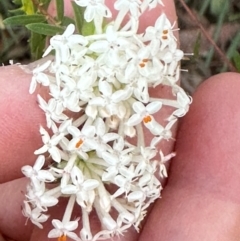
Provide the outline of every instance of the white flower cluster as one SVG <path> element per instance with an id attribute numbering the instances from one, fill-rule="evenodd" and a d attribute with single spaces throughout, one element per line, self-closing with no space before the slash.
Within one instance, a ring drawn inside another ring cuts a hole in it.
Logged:
<path id="1" fill-rule="evenodd" d="M 132 225 L 138 230 L 139 224 L 146 214 L 147 207 L 159 197 L 162 187 L 157 177 L 167 177 L 164 163 L 172 157 L 174 153 L 164 156 L 157 146 L 161 140 L 168 140 L 172 138 L 171 128 L 176 122 L 177 118 L 183 116 L 188 110 L 191 99 L 177 84 L 179 77 L 179 61 L 183 56 L 183 52 L 177 48 L 177 44 L 173 32 L 173 27 L 164 13 L 156 21 L 155 26 L 148 27 L 144 33 L 138 33 L 138 19 L 143 12 L 155 7 L 163 2 L 156 0 L 116 0 L 113 7 L 119 12 L 114 22 L 110 22 L 103 26 L 104 19 L 113 16 L 103 0 L 74 0 L 77 4 L 85 8 L 84 18 L 87 22 L 94 21 L 96 33 L 87 37 L 75 33 L 75 25 L 69 25 L 63 34 L 52 37 L 44 56 L 54 50 L 56 58 L 45 62 L 33 70 L 33 75 L 30 87 L 30 94 L 36 90 L 37 83 L 49 88 L 49 98 L 44 98 L 38 94 L 39 107 L 45 112 L 47 129 L 40 127 L 43 145 L 35 153 L 38 157 L 34 166 L 23 166 L 22 171 L 31 181 L 27 188 L 26 201 L 24 201 L 23 214 L 41 229 L 49 216 L 47 212 L 49 208 L 58 204 L 60 197 L 68 198 L 68 202 L 62 220 L 53 219 L 52 223 L 54 227 L 48 234 L 48 238 L 56 238 L 60 241 L 65 241 L 67 236 L 75 240 L 95 240 L 109 238 L 116 234 L 121 234 Z M 163 99 L 150 96 L 149 89 L 160 85 L 172 89 L 172 99 Z M 164 126 L 156 120 L 155 114 L 161 116 L 161 106 L 169 106 L 173 109 Z M 95 212 L 101 224 L 101 230 L 95 234 L 92 230 L 89 214 Z M 75 205 L 81 208 L 81 216 L 74 219 L 73 211 Z M 145 132 L 149 132 L 152 137 L 150 144 L 145 141 Z M 75 232 L 81 220 L 80 233 Z M 45 163 L 45 154 L 48 159 Z"/>

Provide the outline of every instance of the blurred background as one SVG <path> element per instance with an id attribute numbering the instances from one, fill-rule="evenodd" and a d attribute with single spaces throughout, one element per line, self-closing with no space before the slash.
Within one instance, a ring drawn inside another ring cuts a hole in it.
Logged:
<path id="1" fill-rule="evenodd" d="M 240 73 L 240 0 L 206 0 L 202 1 L 196 0 L 185 0 L 185 2 L 190 9 L 192 14 L 197 17 L 199 22 L 194 21 L 183 6 L 180 0 L 175 0 L 179 24 L 181 49 L 186 53 L 194 53 L 194 56 L 187 56 L 188 60 L 182 61 L 182 69 L 188 70 L 188 72 L 182 71 L 182 85 L 190 95 L 194 91 L 199 84 L 210 76 L 222 72 L 229 71 L 227 64 L 216 52 L 206 37 L 199 28 L 199 23 L 202 25 L 208 34 L 216 43 L 224 55 L 228 57 Z M 21 7 L 12 3 L 12 0 L 0 0 L 0 63 L 7 65 L 11 59 L 15 62 L 26 63 L 31 61 L 30 49 L 28 44 L 29 34 L 28 30 L 23 27 L 5 27 L 2 20 L 8 17 L 13 16 L 18 13 L 15 9 Z"/>

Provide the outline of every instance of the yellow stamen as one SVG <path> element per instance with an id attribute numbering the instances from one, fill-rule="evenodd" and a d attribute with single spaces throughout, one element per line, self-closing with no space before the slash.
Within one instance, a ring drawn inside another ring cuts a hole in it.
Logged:
<path id="1" fill-rule="evenodd" d="M 168 34 L 168 30 L 163 30 L 163 34 Z"/>
<path id="2" fill-rule="evenodd" d="M 151 116 L 147 115 L 149 116 L 145 116 L 143 119 L 143 122 L 146 123 L 153 121 L 152 120 Z"/>
<path id="3" fill-rule="evenodd" d="M 139 65 L 141 68 L 145 67 L 145 64 L 144 63 L 140 63 Z"/>
<path id="4" fill-rule="evenodd" d="M 169 38 L 166 36 L 162 36 L 162 40 L 163 39 L 165 40 Z"/>
<path id="5" fill-rule="evenodd" d="M 60 235 L 62 236 L 58 237 L 58 241 L 66 241 L 67 239 L 66 235 Z"/>
<path id="6" fill-rule="evenodd" d="M 83 140 L 81 139 L 76 143 L 75 147 L 78 148 L 83 144 Z"/>
<path id="7" fill-rule="evenodd" d="M 149 61 L 149 59 L 145 58 L 147 59 L 143 59 L 142 62 L 146 62 L 145 63 Z"/>

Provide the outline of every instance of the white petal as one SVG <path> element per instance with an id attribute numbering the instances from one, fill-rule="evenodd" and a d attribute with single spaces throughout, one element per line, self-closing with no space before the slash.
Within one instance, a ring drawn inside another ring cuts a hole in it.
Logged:
<path id="1" fill-rule="evenodd" d="M 93 42 L 89 47 L 90 50 L 97 53 L 103 53 L 108 50 L 109 45 L 108 41 L 102 40 L 98 40 L 100 41 Z"/>
<path id="2" fill-rule="evenodd" d="M 61 161 L 61 155 L 58 148 L 54 146 L 52 147 L 47 151 L 50 153 L 50 154 L 52 158 L 55 162 L 60 163 Z"/>
<path id="3" fill-rule="evenodd" d="M 67 222 L 64 226 L 65 229 L 69 231 L 73 231 L 73 230 L 77 229 L 78 225 L 78 221 L 71 221 Z"/>
<path id="4" fill-rule="evenodd" d="M 141 102 L 137 101 L 133 103 L 132 107 L 135 112 L 139 114 L 143 113 L 144 111 L 145 113 L 146 108 L 145 107 Z"/>
<path id="5" fill-rule="evenodd" d="M 61 190 L 62 193 L 65 194 L 76 194 L 78 192 L 78 188 L 74 185 L 69 185 L 71 184 L 64 186 Z"/>
<path id="6" fill-rule="evenodd" d="M 128 120 L 126 124 L 129 126 L 135 126 L 139 124 L 140 122 L 141 124 L 142 118 L 139 114 L 133 114 Z"/>
<path id="7" fill-rule="evenodd" d="M 45 145 L 43 146 L 34 152 L 35 156 L 36 155 L 42 154 L 48 151 L 48 147 L 49 146 Z"/>
<path id="8" fill-rule="evenodd" d="M 42 155 L 38 156 L 38 157 L 33 167 L 34 170 L 37 171 L 41 170 L 41 169 L 43 166 L 45 162 L 45 157 Z"/>
<path id="9" fill-rule="evenodd" d="M 104 152 L 102 153 L 102 157 L 108 164 L 112 165 L 116 165 L 118 162 L 118 157 L 115 155 L 108 152 Z"/>
<path id="10" fill-rule="evenodd" d="M 96 131 L 94 126 L 88 126 L 82 129 L 82 131 L 83 135 L 90 138 L 94 137 Z"/>
<path id="11" fill-rule="evenodd" d="M 109 133 L 105 134 L 103 137 L 102 135 L 102 140 L 104 143 L 108 143 L 108 142 L 116 140 L 118 137 L 119 139 L 119 135 L 116 133 Z"/>
<path id="12" fill-rule="evenodd" d="M 91 179 L 89 179 L 85 181 L 84 182 L 82 185 L 84 190 L 87 191 L 92 190 L 99 186 L 99 182 L 97 180 Z"/>
<path id="13" fill-rule="evenodd" d="M 67 235 L 69 237 L 74 240 L 79 241 L 80 241 L 82 240 L 78 237 L 76 233 L 72 232 L 68 232 Z"/>
<path id="14" fill-rule="evenodd" d="M 69 24 L 66 29 L 64 33 L 63 32 L 63 36 L 68 37 L 72 35 L 74 33 L 75 29 L 75 25 L 73 24 Z"/>
<path id="15" fill-rule="evenodd" d="M 106 216 L 108 217 L 103 217 L 103 218 L 102 222 L 103 220 L 103 225 L 109 230 L 113 230 L 117 228 L 117 224 L 111 216 Z"/>
<path id="16" fill-rule="evenodd" d="M 38 175 L 38 179 L 42 181 L 49 182 L 53 182 L 55 180 L 55 176 L 54 178 L 53 174 L 46 170 L 43 170 L 39 171 Z"/>
<path id="17" fill-rule="evenodd" d="M 157 112 L 161 109 L 162 105 L 162 102 L 158 101 L 156 101 L 149 103 L 146 107 L 146 111 L 150 114 L 156 113 Z"/>
<path id="18" fill-rule="evenodd" d="M 99 91 L 103 93 L 104 96 L 110 96 L 112 93 L 112 85 L 110 84 L 106 81 L 100 81 L 99 84 Z"/>
<path id="19" fill-rule="evenodd" d="M 50 207 L 54 206 L 58 203 L 58 199 L 52 196 L 49 196 L 45 195 L 40 198 L 41 202 L 42 207 L 43 206 Z"/>
<path id="20" fill-rule="evenodd" d="M 128 193 L 127 199 L 128 197 L 128 202 L 132 202 L 139 201 L 143 199 L 144 195 L 142 191 L 135 191 L 133 192 L 129 194 Z"/>
<path id="21" fill-rule="evenodd" d="M 27 177 L 31 177 L 32 176 L 33 168 L 31 166 L 27 165 L 25 167 L 24 165 L 21 169 L 22 173 Z"/>
<path id="22" fill-rule="evenodd" d="M 72 181 L 75 185 L 82 184 L 84 180 L 84 177 L 82 171 L 76 166 L 74 166 L 71 172 L 71 175 Z"/>
<path id="23" fill-rule="evenodd" d="M 63 233 L 61 230 L 57 229 L 52 229 L 48 234 L 48 238 L 59 238 Z"/>
<path id="24" fill-rule="evenodd" d="M 30 94 L 33 94 L 37 86 L 37 83 L 35 77 L 33 76 L 30 84 L 29 91 Z"/>
<path id="25" fill-rule="evenodd" d="M 78 137 L 81 136 L 81 132 L 77 127 L 73 126 L 69 126 L 67 129 L 70 134 L 74 137 Z"/>

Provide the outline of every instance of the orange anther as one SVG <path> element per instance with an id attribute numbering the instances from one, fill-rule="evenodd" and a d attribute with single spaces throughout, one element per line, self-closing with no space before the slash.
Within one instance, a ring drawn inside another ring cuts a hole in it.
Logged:
<path id="1" fill-rule="evenodd" d="M 168 30 L 163 30 L 163 34 L 168 34 Z"/>
<path id="2" fill-rule="evenodd" d="M 152 120 L 151 116 L 147 115 L 149 116 L 145 116 L 143 119 L 143 122 L 146 123 L 153 121 Z"/>
<path id="3" fill-rule="evenodd" d="M 163 39 L 165 40 L 169 38 L 168 37 L 163 35 L 162 38 Z"/>
<path id="4" fill-rule="evenodd" d="M 60 235 L 62 236 L 58 237 L 58 241 L 66 241 L 67 239 L 66 235 Z"/>
<path id="5" fill-rule="evenodd" d="M 76 143 L 75 147 L 78 148 L 83 144 L 83 140 L 81 139 Z"/>
<path id="6" fill-rule="evenodd" d="M 140 63 L 139 65 L 141 68 L 145 67 L 145 64 L 144 63 Z"/>
<path id="7" fill-rule="evenodd" d="M 146 63 L 147 62 L 150 60 L 146 58 L 147 59 L 143 59 L 142 62 Z"/>

